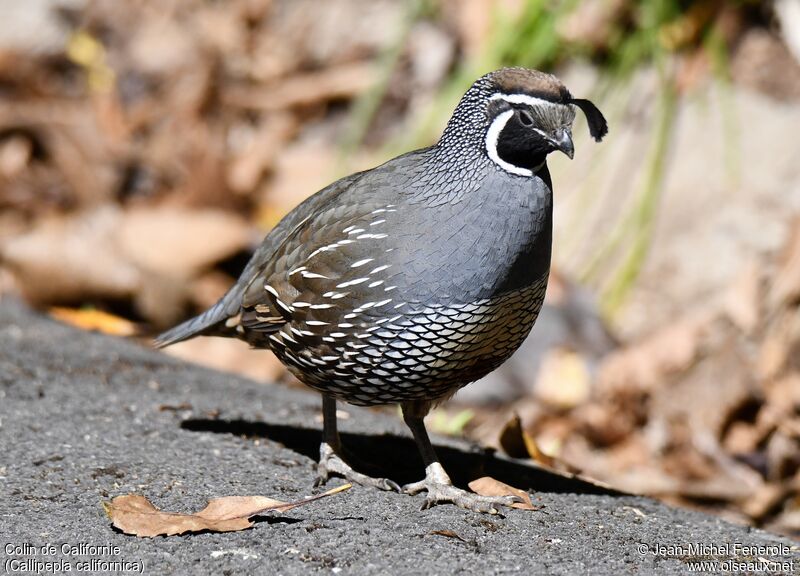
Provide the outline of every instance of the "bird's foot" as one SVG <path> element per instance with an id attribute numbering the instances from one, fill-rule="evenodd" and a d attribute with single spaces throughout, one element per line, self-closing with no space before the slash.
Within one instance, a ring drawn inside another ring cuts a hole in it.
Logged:
<path id="1" fill-rule="evenodd" d="M 331 475 L 337 475 L 343 477 L 349 482 L 386 491 L 401 492 L 399 485 L 391 480 L 383 478 L 374 478 L 356 471 L 340 457 L 328 443 L 323 442 L 320 447 L 320 459 L 317 468 L 317 476 L 314 483 L 314 487 L 318 487 L 326 483 Z"/>
<path id="2" fill-rule="evenodd" d="M 421 509 L 424 510 L 441 503 L 452 503 L 462 508 L 482 513 L 499 514 L 502 507 L 509 507 L 513 504 L 522 501 L 518 496 L 506 496 L 496 497 L 482 496 L 453 486 L 449 477 L 439 462 L 435 462 L 426 468 L 426 477 L 421 481 L 403 486 L 403 492 L 409 494 L 416 494 L 422 491 L 427 491 L 426 499 Z"/>

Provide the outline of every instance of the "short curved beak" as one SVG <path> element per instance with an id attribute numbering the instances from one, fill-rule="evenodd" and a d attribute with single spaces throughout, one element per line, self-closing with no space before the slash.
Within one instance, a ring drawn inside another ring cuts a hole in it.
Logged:
<path id="1" fill-rule="evenodd" d="M 551 140 L 551 141 L 556 148 L 561 151 L 571 159 L 574 157 L 574 147 L 571 134 L 567 128 L 562 130 L 559 130 Z"/>

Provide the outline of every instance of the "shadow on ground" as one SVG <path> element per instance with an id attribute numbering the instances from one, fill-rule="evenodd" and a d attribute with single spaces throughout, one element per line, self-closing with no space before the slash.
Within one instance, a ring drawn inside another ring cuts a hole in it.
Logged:
<path id="1" fill-rule="evenodd" d="M 562 475 L 496 455 L 493 451 L 476 447 L 470 452 L 437 444 L 436 450 L 445 468 L 456 485 L 466 487 L 469 481 L 484 476 L 489 476 L 513 486 L 539 492 L 612 495 L 617 496 L 625 494 L 576 478 Z M 387 434 L 364 434 L 340 433 L 346 457 L 359 471 L 375 476 L 387 477 L 401 484 L 417 481 L 422 477 L 424 468 L 414 441 L 410 438 Z M 318 460 L 321 435 L 319 430 L 302 428 L 286 425 L 241 420 L 189 419 L 181 422 L 181 428 L 188 431 L 217 433 L 254 438 L 263 438 L 283 445 L 314 460 Z"/>

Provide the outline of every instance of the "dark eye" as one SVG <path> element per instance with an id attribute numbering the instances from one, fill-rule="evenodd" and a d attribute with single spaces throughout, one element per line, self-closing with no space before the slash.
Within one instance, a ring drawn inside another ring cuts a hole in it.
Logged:
<path id="1" fill-rule="evenodd" d="M 532 116 L 528 111 L 524 110 L 518 110 L 518 115 L 521 123 L 525 126 L 530 126 L 534 124 L 534 120 Z"/>

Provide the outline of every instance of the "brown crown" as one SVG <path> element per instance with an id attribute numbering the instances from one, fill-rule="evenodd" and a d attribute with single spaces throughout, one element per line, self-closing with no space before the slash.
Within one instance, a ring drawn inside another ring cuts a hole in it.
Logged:
<path id="1" fill-rule="evenodd" d="M 556 76 L 535 70 L 524 68 L 504 68 L 492 73 L 490 77 L 500 92 L 507 94 L 526 94 L 560 103 L 567 103 L 571 98 L 569 91 Z"/>

